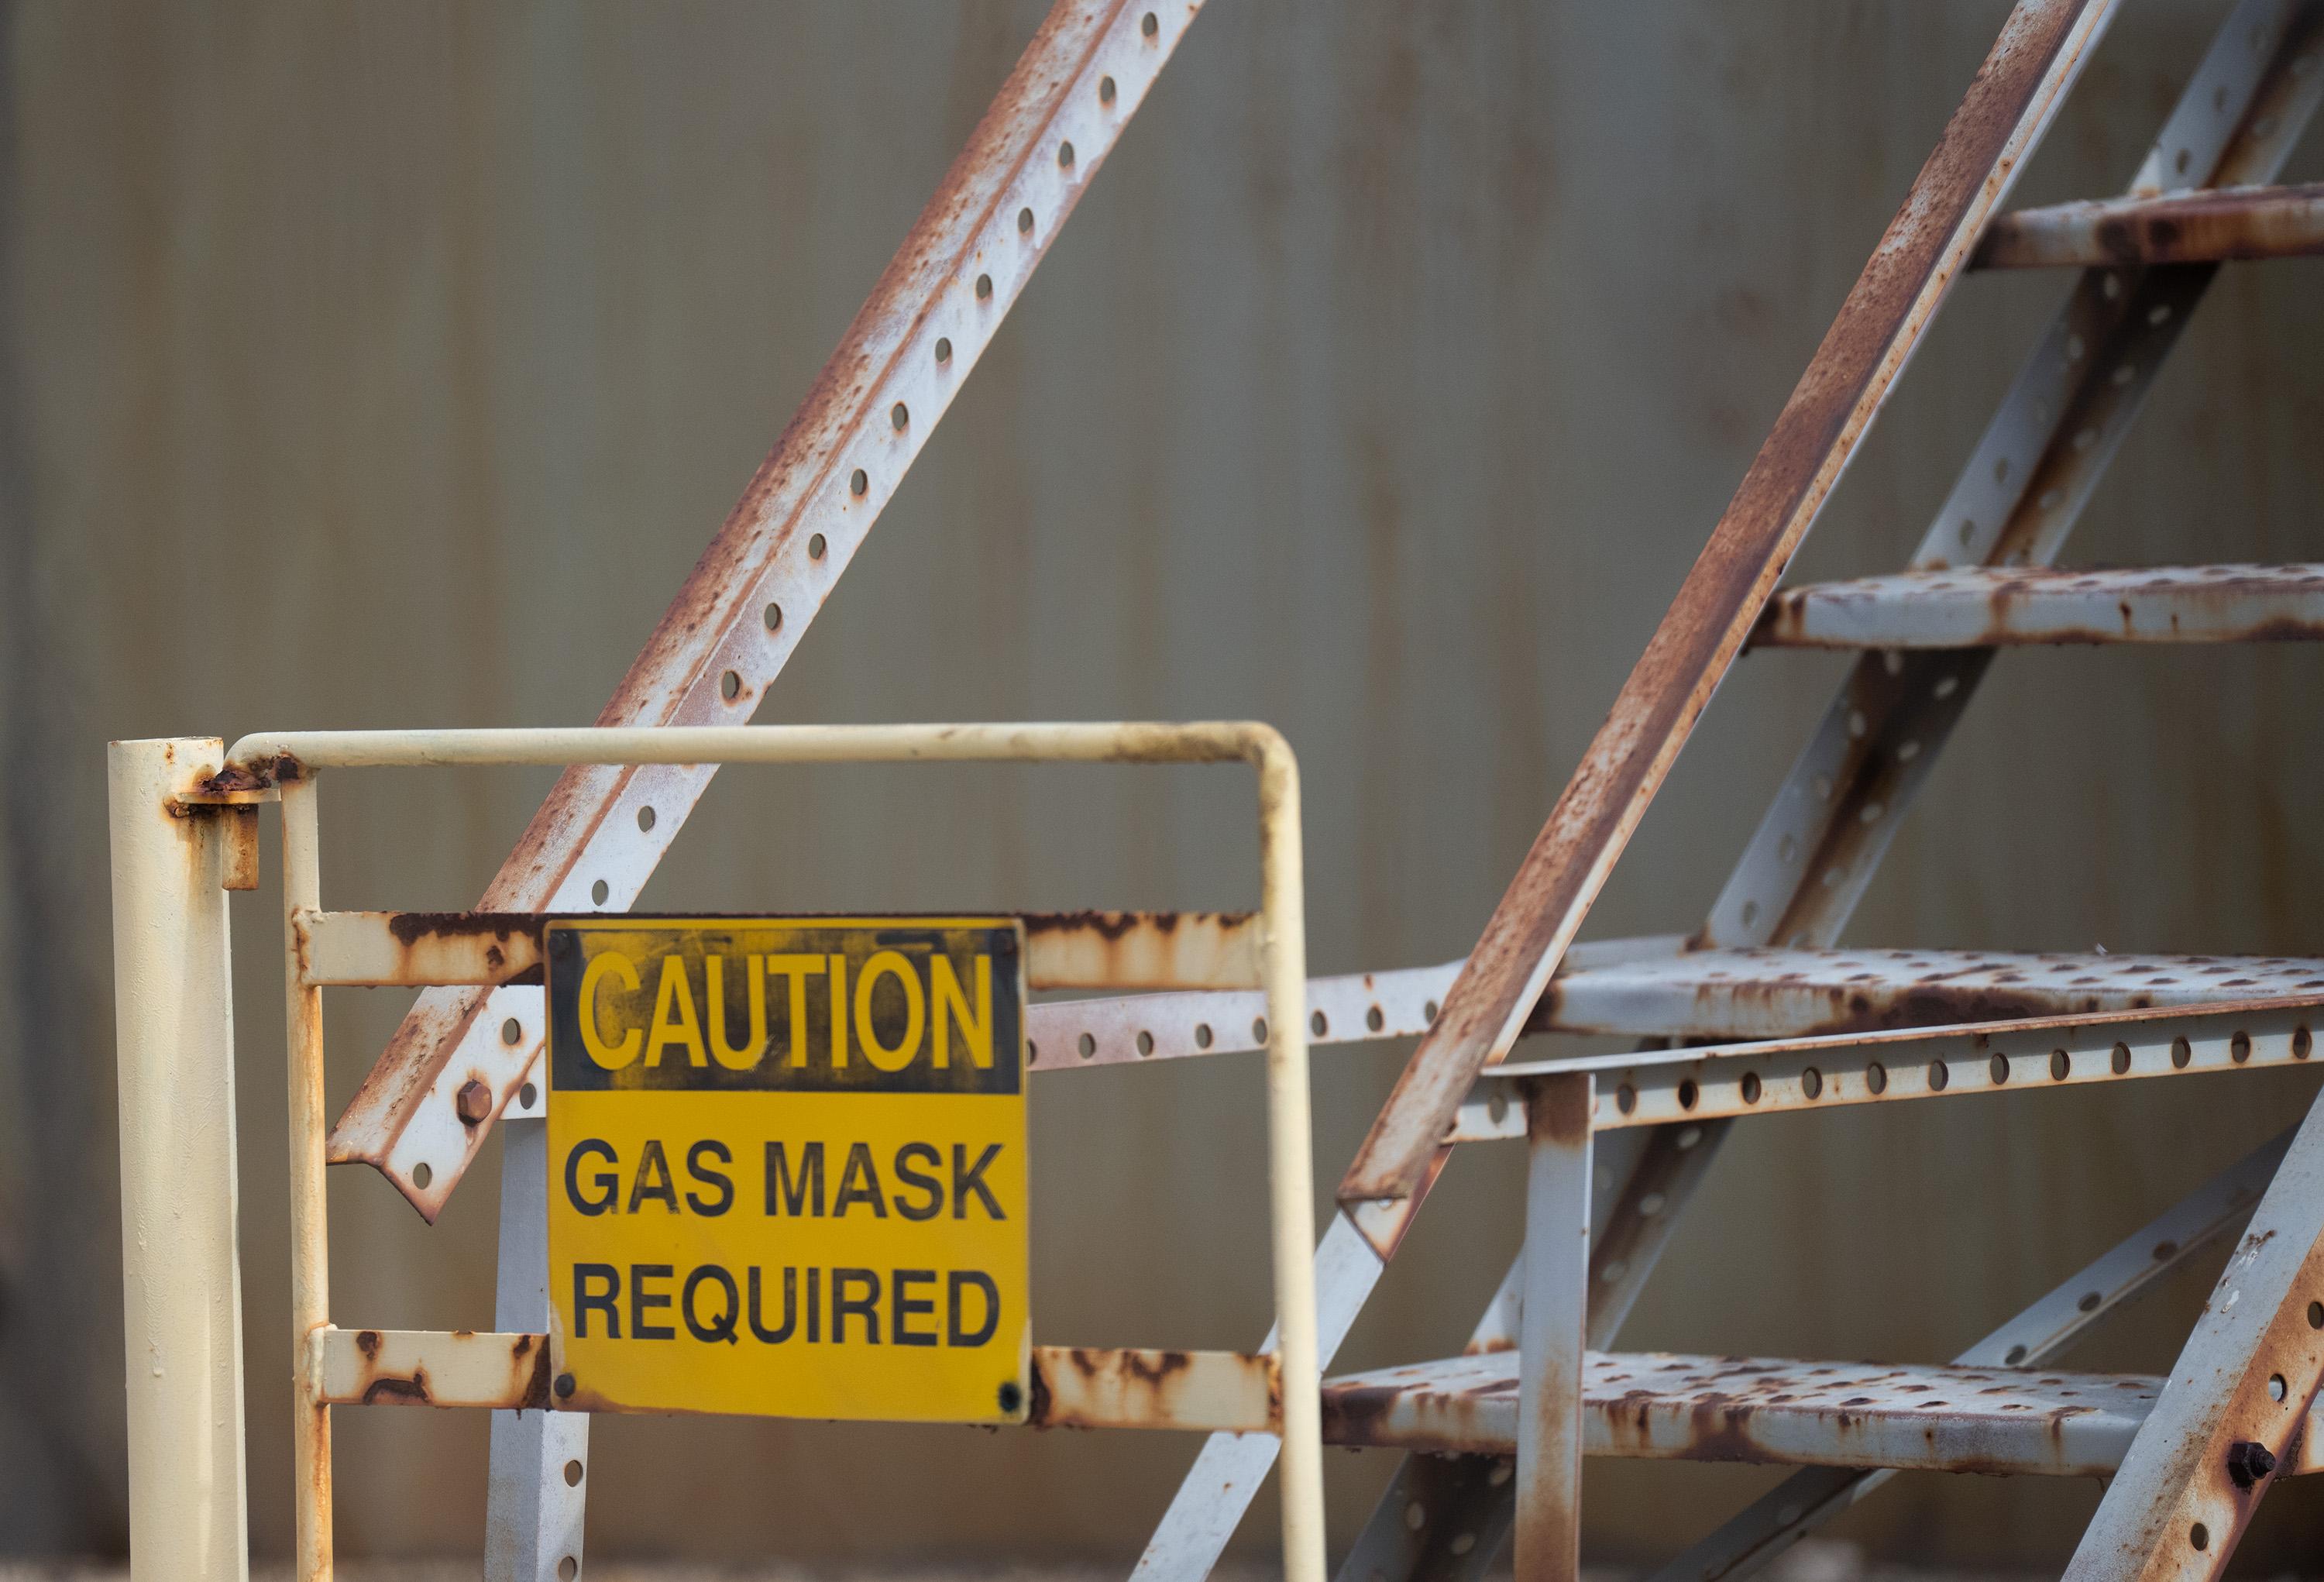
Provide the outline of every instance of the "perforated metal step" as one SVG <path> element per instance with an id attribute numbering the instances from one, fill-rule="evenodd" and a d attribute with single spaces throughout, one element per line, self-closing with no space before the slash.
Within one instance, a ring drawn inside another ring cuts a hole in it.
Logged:
<path id="1" fill-rule="evenodd" d="M 1923 571 L 1803 586 L 1782 591 L 1768 606 L 1751 638 L 1755 646 L 1855 649 L 1954 648 L 2044 644 L 2237 643 L 2324 639 L 2324 564 L 2248 565 L 2236 564 L 2106 570 L 1979 567 Z"/>
<path id="2" fill-rule="evenodd" d="M 1586 1356 L 1582 1409 L 1585 1453 L 1594 1456 L 2076 1476 L 2105 1475 L 2116 1469 L 2153 1406 L 2163 1382 L 2151 1376 L 1941 1365 L 1898 1365 L 1662 1354 L 1591 1353 Z M 1518 1422 L 1518 1355 L 1504 1350 L 1326 1380 L 1323 1389 L 1324 1433 L 1332 1444 L 1514 1455 Z M 2316 1470 L 2313 1453 L 2301 1453 L 2289 1471 Z M 2324 1439 L 2311 1417 L 2308 1442 Z"/>
<path id="3" fill-rule="evenodd" d="M 1614 963 L 1579 970 L 1554 979 L 1533 1016 L 1536 1028 L 1698 1039 L 1777 1038 L 2310 995 L 2324 989 L 2324 960 L 2300 958 L 2012 953 L 1930 950 L 1803 950 L 1758 948 L 1706 951 Z"/>

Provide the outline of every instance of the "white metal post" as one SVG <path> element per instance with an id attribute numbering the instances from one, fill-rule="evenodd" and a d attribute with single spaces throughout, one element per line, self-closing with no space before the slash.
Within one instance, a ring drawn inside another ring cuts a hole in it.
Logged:
<path id="1" fill-rule="evenodd" d="M 1320 1361 L 1314 1260 L 1309 1244 L 1314 1230 L 1301 812 L 1296 763 L 1286 744 L 1270 729 L 1251 732 L 1250 756 L 1259 773 L 1263 916 L 1267 931 L 1264 969 L 1269 1022 L 1267 1072 L 1273 1281 L 1277 1311 L 1277 1349 L 1282 1382 L 1281 1535 L 1286 1582 L 1325 1582 L 1320 1402 Z"/>
<path id="2" fill-rule="evenodd" d="M 586 1413 L 504 1410 L 492 1412 L 484 1582 L 555 1582 L 579 1570 L 582 1562 L 589 1417 Z M 547 1159 L 545 1109 L 536 1085 L 527 1083 L 502 1117 L 503 1152 L 495 1327 L 503 1332 L 540 1333 L 548 1329 Z"/>
<path id="3" fill-rule="evenodd" d="M 225 811 L 180 808 L 174 793 L 220 767 L 223 744 L 212 737 L 114 742 L 108 758 L 120 1131 L 131 1536 L 134 1582 L 243 1582 L 248 1575 L 229 947 L 224 862 L 227 838 Z"/>
<path id="4" fill-rule="evenodd" d="M 1517 1582 L 1573 1582 L 1579 1574 L 1580 1501 L 1582 1458 L 1581 1405 L 1587 1308 L 1591 1220 L 1593 1078 L 1588 1073 L 1544 1078 L 1528 1090 L 1529 1172 L 1526 1225 L 1524 1295 L 1520 1317 L 1520 1380 L 1515 1563 Z"/>
<path id="5" fill-rule="evenodd" d="M 296 1546 L 298 1582 L 329 1582 L 333 1570 L 330 1408 L 320 1402 L 309 1364 L 311 1332 L 328 1326 L 328 1237 L 325 1185 L 327 1120 L 324 1090 L 324 1049 L 320 989 L 301 980 L 294 919 L 301 911 L 319 908 L 319 845 L 315 783 L 310 777 L 285 780 L 280 787 L 283 849 L 288 1043 L 291 1282 Z"/>

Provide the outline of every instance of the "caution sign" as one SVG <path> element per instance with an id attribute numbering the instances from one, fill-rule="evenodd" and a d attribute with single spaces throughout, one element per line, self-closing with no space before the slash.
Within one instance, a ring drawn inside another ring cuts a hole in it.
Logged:
<path id="1" fill-rule="evenodd" d="M 647 920 L 622 916 L 546 924 L 549 1286 L 556 1403 L 567 1409 L 745 1413 L 805 1418 L 1008 1422 L 1026 1417 L 1029 1344 L 1021 929 L 1015 919 Z"/>

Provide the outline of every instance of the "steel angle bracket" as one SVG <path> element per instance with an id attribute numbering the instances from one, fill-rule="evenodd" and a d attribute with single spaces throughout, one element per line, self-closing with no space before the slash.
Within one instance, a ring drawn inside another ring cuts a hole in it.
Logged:
<path id="1" fill-rule="evenodd" d="M 1423 1041 L 1344 1178 L 1338 1197 L 1378 1245 L 1417 1192 L 1461 1100 L 1480 1070 L 1510 1048 L 1635 828 L 1940 304 L 2113 14 L 2116 0 L 2020 0 L 1839 314 L 1467 961 L 1436 1027 Z"/>
<path id="2" fill-rule="evenodd" d="M 783 431 L 596 721 L 601 726 L 740 725 L 752 716 L 1199 10 L 1200 0 L 1057 0 Z M 537 1055 L 541 1037 L 537 993 L 442 988 L 423 993 L 329 1134 L 329 1161 L 374 1163 L 432 1222 Z M 576 768 L 563 774 L 479 902 L 483 911 L 622 911 L 635 899 L 713 774 L 713 764 Z M 464 1125 L 455 1096 L 474 1081 L 493 1095 L 484 1120 Z M 420 1162 L 433 1161 L 424 1186 L 413 1179 Z"/>

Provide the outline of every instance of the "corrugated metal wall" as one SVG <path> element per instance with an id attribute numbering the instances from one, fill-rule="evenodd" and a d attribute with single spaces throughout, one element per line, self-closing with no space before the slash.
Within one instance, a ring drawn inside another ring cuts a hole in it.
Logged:
<path id="1" fill-rule="evenodd" d="M 1036 5 L 141 5 L 41 3 L 12 15 L 0 436 L 5 839 L 0 842 L 0 1548 L 97 1548 L 121 1541 L 120 1364 L 101 756 L 106 738 L 284 726 L 582 722 L 592 717 L 1031 31 Z M 1466 948 L 1993 34 L 2002 4 L 1218 4 L 1203 18 L 760 717 L 814 720 L 1259 715 L 1283 726 L 1305 760 L 1314 964 L 1323 971 L 1448 959 Z M 2320 952 L 2313 651 L 2006 655 L 1852 931 L 1868 943 Z M 2267 1077 L 1764 1124 L 1734 1145 L 1625 1338 L 1639 1346 L 1939 1358 L 2303 1106 L 2314 1082 Z M 1198 771 L 731 772 L 718 783 L 645 903 L 725 908 L 1248 904 L 1256 892 L 1243 782 Z M 1189 1441 L 625 1419 L 597 1426 L 593 1552 L 1130 1554 L 1193 1449 Z M 1255 1067 L 1061 1076 L 1037 1093 L 1037 1327 L 1053 1340 L 1246 1346 L 1265 1325 Z M 2324 559 L 2324 264 L 2238 268 L 2217 287 L 2089 514 L 2080 560 Z M 1902 563 L 2062 279 L 1969 281 L 1829 512 L 1803 569 L 1870 573 Z M 1598 911 L 1593 933 L 1692 928 L 1840 672 L 1828 657 L 1766 654 L 1739 667 Z M 237 900 L 254 1535 L 279 1552 L 288 1528 L 281 1055 L 272 893 Z M 465 905 L 522 824 L 544 779 L 409 772 L 341 777 L 326 794 L 327 896 L 346 905 Z M 366 1171 L 335 1174 L 336 1300 L 346 1322 L 475 1325 L 490 1315 L 493 1180 L 482 1170 L 431 1232 Z M 448 1552 L 479 1541 L 485 1425 L 464 1415 L 343 1413 L 340 1533 L 351 1552 Z M 1487 1150 L 1458 1163 L 1347 1354 L 1365 1365 L 1456 1346 L 1515 1244 L 1518 1160 Z M 2128 176 L 2224 4 L 2132 4 L 2019 190 L 2024 201 L 2108 192 Z M 2095 1487 L 1928 1476 L 1900 1483 L 1848 1527 L 1886 1552 L 2059 1564 Z M 1589 1487 L 1599 1553 L 1658 1553 L 1767 1480 L 1749 1470 L 1594 1465 Z M 1406 1050 L 1322 1059 L 1318 1155 L 1334 1175 Z M 2209 1274 L 2152 1303 L 2096 1360 L 2161 1369 Z M 349 1091 L 399 1007 L 351 994 L 333 1017 L 335 1092 Z M 1333 1458 L 1334 1524 L 1351 1531 L 1389 1461 Z M 2293 1491 L 2271 1501 L 2253 1549 L 2283 1558 L 2319 1506 Z"/>

